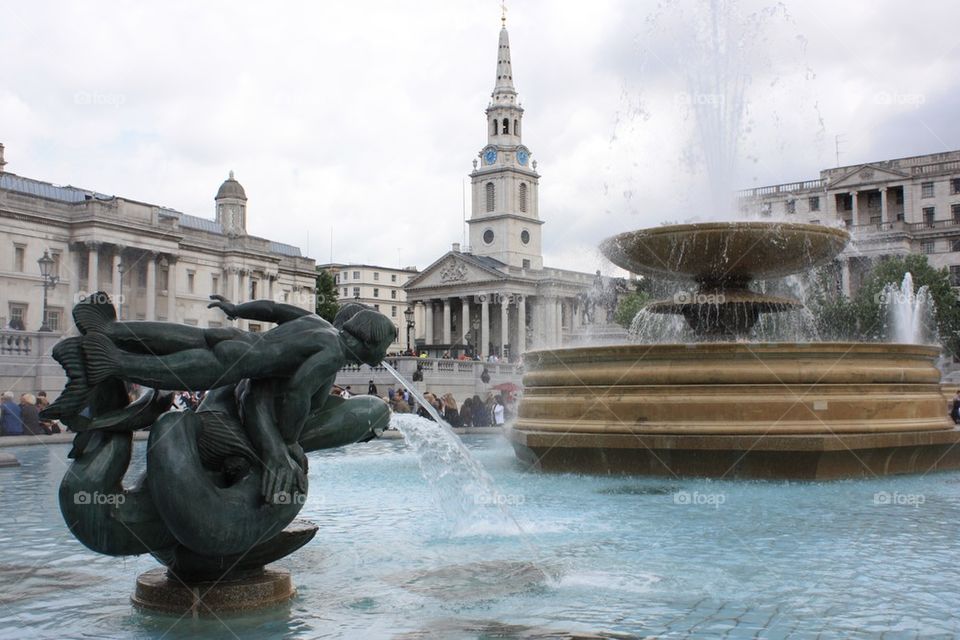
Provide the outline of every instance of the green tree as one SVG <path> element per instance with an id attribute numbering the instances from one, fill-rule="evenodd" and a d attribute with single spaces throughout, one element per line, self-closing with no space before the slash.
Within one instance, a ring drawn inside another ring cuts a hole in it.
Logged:
<path id="1" fill-rule="evenodd" d="M 640 291 L 635 291 L 622 296 L 620 298 L 614 313 L 614 321 L 618 324 L 629 329 L 633 320 L 636 315 L 650 300 L 650 296 L 646 292 Z"/>
<path id="2" fill-rule="evenodd" d="M 324 269 L 318 267 L 316 282 L 316 314 L 332 323 L 340 307 L 338 300 L 338 292 L 333 275 Z"/>

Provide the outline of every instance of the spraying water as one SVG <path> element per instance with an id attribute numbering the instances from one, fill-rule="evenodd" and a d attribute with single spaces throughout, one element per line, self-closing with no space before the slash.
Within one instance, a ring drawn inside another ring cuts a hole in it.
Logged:
<path id="1" fill-rule="evenodd" d="M 915 294 L 912 273 L 906 272 L 900 286 L 890 283 L 885 286 L 881 295 L 881 304 L 886 317 L 888 341 L 912 344 L 931 344 L 937 342 L 938 337 L 936 328 L 933 301 L 927 286 L 922 286 Z"/>
<path id="2" fill-rule="evenodd" d="M 488 532 L 516 534 L 523 532 L 523 528 L 506 507 L 512 500 L 498 491 L 493 480 L 433 406 L 388 363 L 383 362 L 382 366 L 429 412 L 435 422 L 413 414 L 394 414 L 391 421 L 417 455 L 422 475 L 434 489 L 439 498 L 439 505 L 454 528 L 454 534 L 465 535 Z"/>

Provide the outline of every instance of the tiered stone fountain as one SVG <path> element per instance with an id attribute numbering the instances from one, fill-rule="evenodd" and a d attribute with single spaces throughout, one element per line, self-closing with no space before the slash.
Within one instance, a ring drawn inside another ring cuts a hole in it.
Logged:
<path id="1" fill-rule="evenodd" d="M 760 315 L 803 307 L 799 300 L 762 294 L 748 288 L 753 279 L 772 280 L 822 265 L 841 252 L 849 239 L 847 232 L 816 225 L 748 222 L 676 225 L 619 234 L 604 241 L 600 249 L 614 263 L 630 271 L 661 279 L 692 281 L 698 289 L 647 306 L 652 313 L 682 314 L 700 341 L 688 344 L 636 344 L 533 351 L 525 355 L 524 399 L 510 436 L 519 458 L 546 470 L 686 476 L 824 479 L 960 468 L 960 433 L 947 417 L 947 404 L 939 385 L 938 346 L 882 343 L 756 343 L 747 338 Z"/>

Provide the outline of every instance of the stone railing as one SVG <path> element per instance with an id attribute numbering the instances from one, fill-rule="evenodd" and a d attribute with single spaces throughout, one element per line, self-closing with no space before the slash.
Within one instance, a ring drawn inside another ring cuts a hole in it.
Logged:
<path id="1" fill-rule="evenodd" d="M 38 341 L 39 335 L 34 332 L 11 330 L 2 330 L 0 333 L 0 355 L 5 356 L 29 356 L 36 352 L 36 345 Z"/>
<path id="2" fill-rule="evenodd" d="M 422 381 L 415 383 L 422 390 L 428 390 L 438 393 L 451 392 L 460 400 L 472 395 L 485 393 L 493 387 L 502 383 L 512 383 L 520 385 L 522 381 L 523 369 L 518 364 L 409 357 L 391 357 L 386 360 L 407 380 L 412 381 L 418 365 L 422 374 Z M 342 368 L 337 377 L 337 384 L 344 387 L 350 385 L 354 393 L 366 393 L 368 382 L 373 379 L 381 395 L 385 393 L 388 386 L 397 384 L 383 366 L 374 367 L 352 365 Z M 482 374 L 485 367 L 489 376 L 489 382 L 483 382 Z"/>

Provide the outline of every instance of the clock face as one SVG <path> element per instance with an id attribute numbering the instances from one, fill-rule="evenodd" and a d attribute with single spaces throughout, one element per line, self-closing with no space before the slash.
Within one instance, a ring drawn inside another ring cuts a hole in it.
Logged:
<path id="1" fill-rule="evenodd" d="M 524 166 L 528 163 L 529 156 L 528 152 L 522 149 L 517 152 L 517 159 L 520 165 Z"/>
<path id="2" fill-rule="evenodd" d="M 496 161 L 497 153 L 495 149 L 489 148 L 484 153 L 484 159 L 487 164 L 492 164 Z"/>

